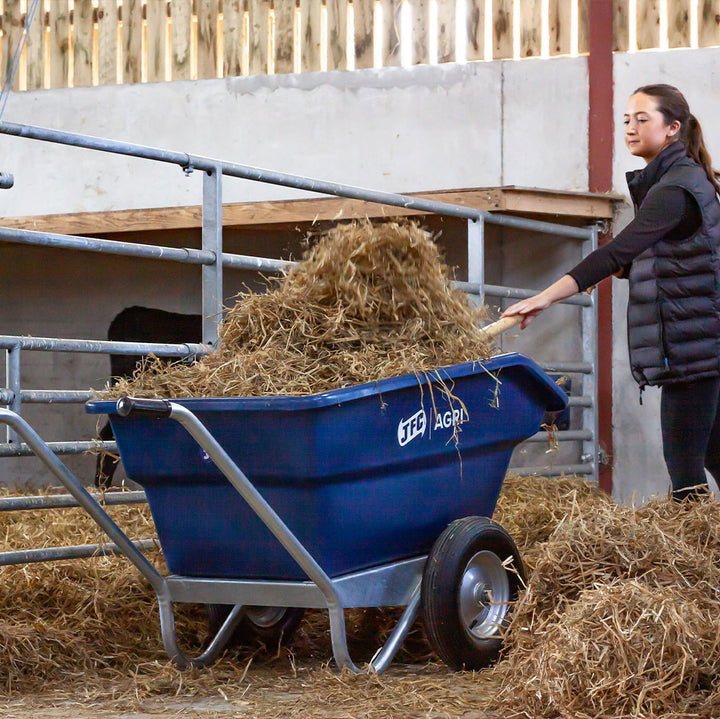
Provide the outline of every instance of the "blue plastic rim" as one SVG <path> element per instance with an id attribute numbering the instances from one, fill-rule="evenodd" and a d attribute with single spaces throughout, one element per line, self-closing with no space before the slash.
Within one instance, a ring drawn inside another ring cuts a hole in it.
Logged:
<path id="1" fill-rule="evenodd" d="M 538 430 L 545 411 L 559 411 L 567 407 L 567 396 L 532 360 L 516 353 L 478 362 L 455 365 L 418 376 L 408 375 L 305 397 L 206 398 L 173 400 L 193 411 L 328 574 L 332 576 L 427 553 L 442 530 L 454 519 L 471 515 L 492 516 L 513 448 Z M 169 570 L 187 576 L 281 579 L 305 579 L 303 573 L 186 431 L 173 420 L 116 415 L 114 402 L 88 402 L 87 412 L 109 414 L 127 475 L 145 488 Z"/>

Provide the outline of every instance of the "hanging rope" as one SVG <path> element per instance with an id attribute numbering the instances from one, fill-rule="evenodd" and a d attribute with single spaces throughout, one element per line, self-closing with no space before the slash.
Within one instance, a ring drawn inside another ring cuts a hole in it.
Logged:
<path id="1" fill-rule="evenodd" d="M 19 40 L 3 86 L 0 92 L 0 121 L 4 112 L 6 103 L 9 95 L 26 41 L 35 12 L 40 0 L 32 0 L 30 7 L 27 13 L 23 31 Z"/>

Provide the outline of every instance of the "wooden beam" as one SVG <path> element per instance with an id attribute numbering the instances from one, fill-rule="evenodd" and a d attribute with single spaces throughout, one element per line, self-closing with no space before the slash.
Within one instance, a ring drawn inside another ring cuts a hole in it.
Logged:
<path id="1" fill-rule="evenodd" d="M 461 205 L 487 211 L 499 211 L 520 215 L 530 215 L 548 220 L 558 219 L 612 220 L 615 205 L 624 199 L 618 195 L 568 192 L 514 187 L 476 188 L 417 193 L 407 193 L 412 196 Z M 0 218 L 0 225 L 6 227 L 78 235 L 200 228 L 202 223 L 201 206 L 188 206 L 87 213 L 80 213 Z M 374 219 L 399 216 L 420 216 L 428 213 L 344 198 L 310 198 L 299 200 L 238 203 L 228 203 L 223 206 L 223 226 L 232 227 L 337 221 L 365 217 Z"/>

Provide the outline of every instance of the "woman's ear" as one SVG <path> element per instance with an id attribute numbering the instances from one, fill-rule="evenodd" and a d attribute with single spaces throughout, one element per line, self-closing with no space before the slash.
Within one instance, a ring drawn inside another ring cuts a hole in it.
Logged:
<path id="1" fill-rule="evenodd" d="M 676 120 L 669 125 L 668 130 L 668 136 L 672 137 L 676 135 L 679 131 L 681 127 L 680 121 Z"/>

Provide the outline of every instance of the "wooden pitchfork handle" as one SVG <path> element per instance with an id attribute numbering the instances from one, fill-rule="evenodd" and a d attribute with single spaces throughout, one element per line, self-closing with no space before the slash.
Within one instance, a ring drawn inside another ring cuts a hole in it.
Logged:
<path id="1" fill-rule="evenodd" d="M 521 323 L 525 316 L 520 314 L 519 314 L 501 318 L 480 330 L 489 337 L 494 337 Z"/>

